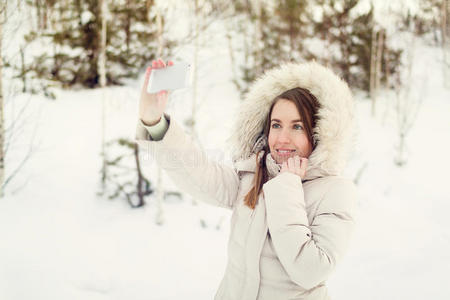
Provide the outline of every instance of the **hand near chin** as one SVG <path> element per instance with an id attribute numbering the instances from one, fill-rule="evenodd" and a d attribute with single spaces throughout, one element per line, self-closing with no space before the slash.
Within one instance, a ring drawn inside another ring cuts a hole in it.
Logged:
<path id="1" fill-rule="evenodd" d="M 308 160 L 307 158 L 303 158 L 297 155 L 296 156 L 288 158 L 288 160 L 282 164 L 282 167 L 280 173 L 287 172 L 289 172 L 297 175 L 301 177 L 301 179 L 304 179 L 306 175 L 306 172 Z"/>

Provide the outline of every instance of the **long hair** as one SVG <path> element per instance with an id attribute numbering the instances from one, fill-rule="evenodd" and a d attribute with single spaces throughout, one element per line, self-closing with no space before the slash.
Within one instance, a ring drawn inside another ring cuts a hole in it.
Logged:
<path id="1" fill-rule="evenodd" d="M 317 112 L 320 106 L 320 105 L 316 97 L 310 93 L 307 89 L 299 88 L 294 88 L 284 92 L 276 97 L 275 98 L 271 106 L 263 127 L 262 135 L 267 139 L 270 131 L 271 115 L 274 107 L 277 102 L 282 99 L 290 101 L 295 104 L 298 112 L 302 119 L 309 143 L 312 145 L 312 149 L 314 150 L 318 141 L 315 141 L 314 136 L 314 130 L 317 119 Z M 268 181 L 268 174 L 266 166 L 266 156 L 270 151 L 268 143 L 263 147 L 264 153 L 260 159 L 259 154 L 256 155 L 256 170 L 253 182 L 253 186 L 245 197 L 244 202 L 249 208 L 254 209 L 257 203 L 258 197 L 262 189 L 263 184 Z"/>

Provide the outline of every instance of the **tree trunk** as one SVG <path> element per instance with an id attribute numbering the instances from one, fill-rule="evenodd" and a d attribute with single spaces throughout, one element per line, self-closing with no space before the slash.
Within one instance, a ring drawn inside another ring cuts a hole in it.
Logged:
<path id="1" fill-rule="evenodd" d="M 377 36 L 375 28 L 373 26 L 372 33 L 371 45 L 370 60 L 370 66 L 369 87 L 369 92 L 372 104 L 371 111 L 373 117 L 375 116 L 376 110 L 375 86 L 376 64 L 376 40 L 377 42 L 376 36 Z"/>
<path id="2" fill-rule="evenodd" d="M 24 93 L 26 93 L 27 89 L 26 78 L 26 73 L 25 60 L 24 55 L 25 57 L 24 51 L 25 53 L 24 47 L 21 46 L 19 52 L 20 52 L 21 62 L 21 72 L 20 74 L 22 81 L 23 86 L 22 91 Z"/>
<path id="3" fill-rule="evenodd" d="M 107 30 L 107 0 L 99 0 L 101 20 L 101 28 L 100 47 L 98 63 L 99 72 L 100 76 L 100 85 L 102 88 L 106 87 L 106 52 Z"/>
<path id="4" fill-rule="evenodd" d="M 384 49 L 383 50 L 384 42 L 384 31 L 385 30 L 381 29 L 378 32 L 376 47 L 375 68 L 374 81 L 373 102 L 372 112 L 373 116 L 375 115 L 376 111 L 375 103 L 377 102 L 380 89 L 381 76 L 382 72 L 383 53 Z"/>
<path id="5" fill-rule="evenodd" d="M 130 2 L 131 1 L 127 0 L 126 5 L 126 20 L 125 27 L 126 45 L 127 53 L 128 53 L 130 49 L 131 31 L 131 13 Z"/>
<path id="6" fill-rule="evenodd" d="M 197 100 L 198 96 L 198 61 L 199 45 L 200 31 L 199 33 L 200 21 L 198 0 L 194 0 L 194 23 L 195 31 L 194 50 L 193 65 L 194 67 L 192 77 L 193 75 L 192 86 L 193 90 L 192 99 L 192 108 L 190 120 L 189 124 L 191 128 L 191 136 L 193 140 L 198 141 L 196 129 Z M 192 204 L 196 205 L 198 204 L 196 199 L 192 197 Z"/>
<path id="7" fill-rule="evenodd" d="M 293 23 L 292 17 L 290 15 L 289 20 L 289 39 L 290 51 L 289 56 L 288 56 L 290 61 L 292 61 L 292 53 L 293 53 L 295 48 L 294 43 L 294 35 L 295 26 Z"/>
<path id="8" fill-rule="evenodd" d="M 255 58 L 256 66 L 256 76 L 259 76 L 263 71 L 263 64 L 264 56 L 263 52 L 264 50 L 262 46 L 261 48 L 260 42 L 263 41 L 263 27 L 262 5 L 261 1 L 255 1 L 256 19 L 256 34 L 254 34 L 253 48 L 254 47 L 256 47 L 256 60 Z"/>
<path id="9" fill-rule="evenodd" d="M 43 30 L 47 30 L 48 26 L 48 14 L 49 6 L 47 2 L 46 4 L 44 0 L 44 4 L 42 8 L 42 28 Z"/>
<path id="10" fill-rule="evenodd" d="M 376 66 L 375 87 L 375 98 L 376 96 L 377 98 L 380 87 L 381 75 L 381 70 L 383 58 L 384 32 L 384 30 L 380 30 L 378 34 L 377 45 L 376 62 Z"/>
<path id="11" fill-rule="evenodd" d="M 385 83 L 386 86 L 389 90 L 390 86 L 390 75 L 391 77 L 390 70 L 390 66 L 389 55 L 388 51 L 384 51 L 383 53 L 384 59 L 383 58 L 384 65 Z M 386 43 L 388 39 L 387 34 L 385 31 L 384 36 L 384 42 Z"/>
<path id="12" fill-rule="evenodd" d="M 390 63 L 388 55 L 388 51 L 384 51 L 383 57 L 384 55 L 385 81 L 385 85 L 388 90 L 390 90 L 391 86 L 390 85 Z M 382 120 L 382 124 L 384 125 L 387 119 L 388 114 L 390 105 L 390 103 L 389 101 L 385 101 L 385 106 L 383 115 Z M 386 42 L 387 38 L 385 35 L 385 40 Z"/>
<path id="13" fill-rule="evenodd" d="M 157 57 L 160 58 L 162 54 L 164 45 L 163 34 L 163 27 L 161 13 L 159 9 L 160 8 L 156 8 L 157 13 L 156 14 L 157 36 L 158 44 L 157 53 Z"/>
<path id="14" fill-rule="evenodd" d="M 441 32 L 442 44 L 445 45 L 446 45 L 447 37 L 447 22 L 448 20 L 447 19 L 449 0 L 444 0 L 442 1 L 441 14 Z"/>
<path id="15" fill-rule="evenodd" d="M 395 105 L 397 122 L 398 141 L 398 145 L 394 160 L 397 166 L 404 166 L 407 162 L 407 136 L 414 124 L 423 101 L 426 82 L 426 79 L 422 81 L 422 85 L 419 89 L 422 93 L 418 95 L 412 95 L 411 91 L 412 87 L 412 74 L 414 59 L 416 48 L 416 38 L 413 34 L 412 39 L 408 44 L 409 48 L 406 51 L 405 80 L 403 84 L 396 87 L 396 107 Z"/>
<path id="16" fill-rule="evenodd" d="M 142 207 L 145 203 L 144 197 L 146 191 L 143 191 L 144 187 L 143 186 L 144 179 L 141 170 L 139 158 L 139 149 L 137 144 L 135 144 L 134 147 L 135 160 L 137 168 L 138 179 L 136 189 L 137 187 L 137 194 L 139 201 L 137 205 L 137 207 Z"/>
<path id="17" fill-rule="evenodd" d="M 164 212 L 162 204 L 163 202 L 164 193 L 162 176 L 162 172 L 161 168 L 157 165 L 157 182 L 156 195 L 157 207 L 156 220 L 156 224 L 161 225 L 164 223 Z M 163 48 L 162 21 L 160 12 L 159 7 L 156 6 L 156 19 L 158 31 L 157 30 L 158 43 L 157 54 L 157 58 L 161 58 Z"/>
<path id="18" fill-rule="evenodd" d="M 234 51 L 232 41 L 231 31 L 232 31 L 231 27 L 228 25 L 227 24 L 227 29 L 226 36 L 228 44 L 229 55 L 231 68 L 232 72 L 232 81 L 235 82 L 238 80 L 238 75 L 237 75 L 235 62 Z"/>
<path id="19" fill-rule="evenodd" d="M 3 114 L 4 114 L 3 110 L 4 106 L 3 101 L 3 94 L 2 75 L 3 61 L 2 57 L 3 53 L 2 52 L 2 48 L 3 30 L 4 16 L 6 16 L 6 3 L 2 2 L 0 5 L 0 199 L 3 195 L 3 188 L 5 169 L 4 150 L 3 152 L 4 146 L 4 118 Z"/>
<path id="20" fill-rule="evenodd" d="M 41 31 L 42 27 L 41 7 L 40 0 L 36 0 L 35 2 L 37 18 L 37 28 L 39 32 Z"/>
<path id="21" fill-rule="evenodd" d="M 441 17 L 441 29 L 442 43 L 443 61 L 444 85 L 446 88 L 450 88 L 450 36 L 449 38 L 450 32 L 450 24 L 448 23 L 448 19 L 450 12 L 450 0 L 442 0 Z"/>
<path id="22" fill-rule="evenodd" d="M 399 142 L 397 155 L 395 159 L 395 164 L 400 167 L 401 167 L 406 164 L 405 149 L 405 135 L 402 133 L 400 133 L 399 136 Z"/>
<path id="23" fill-rule="evenodd" d="M 248 30 L 247 26 L 243 25 L 243 30 L 244 34 L 243 35 L 244 42 L 243 40 L 244 64 L 245 68 L 244 71 L 244 78 L 247 79 L 248 77 L 250 56 L 251 54 L 250 39 Z M 241 94 L 246 90 L 245 84 L 246 85 L 245 81 L 243 85 L 240 84 L 239 87 Z"/>
<path id="24" fill-rule="evenodd" d="M 106 81 L 106 44 L 107 24 L 106 20 L 107 0 L 99 0 L 101 22 L 100 43 L 100 50 L 98 62 L 98 66 L 100 77 L 100 85 L 102 92 L 102 156 L 103 160 L 102 165 L 102 190 L 103 194 L 106 194 L 107 163 L 106 150 L 106 97 L 105 93 Z"/>
<path id="25" fill-rule="evenodd" d="M 192 107 L 191 116 L 189 124 L 191 128 L 191 135 L 194 140 L 197 140 L 196 130 L 195 129 L 197 105 L 198 91 L 198 63 L 199 41 L 199 26 L 200 22 L 199 11 L 198 0 L 194 0 L 194 23 L 195 31 L 194 48 L 193 67 L 194 65 L 193 73 L 193 77 L 192 86 L 193 90 L 192 99 Z"/>

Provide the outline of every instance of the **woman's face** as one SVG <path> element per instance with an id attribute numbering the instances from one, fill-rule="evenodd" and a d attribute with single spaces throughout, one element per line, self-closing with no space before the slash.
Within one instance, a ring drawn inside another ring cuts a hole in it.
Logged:
<path id="1" fill-rule="evenodd" d="M 268 142 L 271 155 L 278 164 L 281 164 L 286 161 L 290 157 L 297 155 L 301 157 L 308 158 L 312 151 L 312 147 L 310 144 L 299 113 L 294 103 L 285 99 L 281 99 L 276 102 L 273 108 L 270 121 L 270 128 L 268 138 Z"/>

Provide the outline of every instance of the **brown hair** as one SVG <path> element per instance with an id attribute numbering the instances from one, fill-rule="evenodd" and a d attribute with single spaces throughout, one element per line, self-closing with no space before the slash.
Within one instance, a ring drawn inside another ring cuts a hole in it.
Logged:
<path id="1" fill-rule="evenodd" d="M 317 119 L 317 112 L 320 106 L 320 105 L 316 97 L 309 92 L 309 90 L 301 88 L 294 88 L 284 92 L 276 97 L 273 101 L 263 127 L 262 135 L 267 139 L 269 134 L 271 121 L 271 116 L 274 106 L 279 100 L 284 99 L 294 103 L 303 121 L 304 126 L 309 142 L 312 146 L 313 151 L 315 149 L 317 141 L 314 141 L 313 134 Z M 244 202 L 250 208 L 254 209 L 257 203 L 258 197 L 262 189 L 263 184 L 268 181 L 268 174 L 266 166 L 266 157 L 270 150 L 268 144 L 263 147 L 264 153 L 261 159 L 256 154 L 256 169 L 253 186 L 245 197 Z"/>

